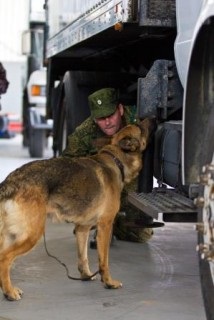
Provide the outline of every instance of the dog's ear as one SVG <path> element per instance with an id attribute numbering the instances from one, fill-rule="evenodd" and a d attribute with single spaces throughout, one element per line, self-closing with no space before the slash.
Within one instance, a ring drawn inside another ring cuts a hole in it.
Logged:
<path id="1" fill-rule="evenodd" d="M 120 140 L 118 144 L 119 144 L 120 148 L 124 151 L 128 151 L 133 152 L 139 150 L 140 150 L 140 143 L 136 138 L 130 137 L 124 137 L 124 138 Z"/>
<path id="2" fill-rule="evenodd" d="M 156 131 L 158 122 L 157 123 L 157 118 L 155 116 L 151 116 L 151 117 L 146 118 L 141 121 L 138 125 L 140 128 L 142 132 L 142 133 L 146 133 L 147 129 L 149 134 L 150 135 Z"/>

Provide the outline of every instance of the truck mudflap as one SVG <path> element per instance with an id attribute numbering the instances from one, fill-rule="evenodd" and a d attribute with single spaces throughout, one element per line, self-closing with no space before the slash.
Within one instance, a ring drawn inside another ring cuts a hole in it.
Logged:
<path id="1" fill-rule="evenodd" d="M 143 212 L 156 219 L 161 220 L 167 222 L 197 222 L 197 210 L 194 202 L 190 199 L 182 195 L 177 193 L 175 189 L 159 188 L 154 188 L 151 193 L 138 193 L 132 192 L 128 194 L 128 200 L 131 204 L 139 209 Z"/>

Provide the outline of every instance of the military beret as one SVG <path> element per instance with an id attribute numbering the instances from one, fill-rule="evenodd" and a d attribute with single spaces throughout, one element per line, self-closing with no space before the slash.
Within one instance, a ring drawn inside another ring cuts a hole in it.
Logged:
<path id="1" fill-rule="evenodd" d="M 88 100 L 91 113 L 91 116 L 93 119 L 107 117 L 114 113 L 116 110 L 118 103 L 118 92 L 116 89 L 112 88 L 103 88 L 89 95 Z"/>

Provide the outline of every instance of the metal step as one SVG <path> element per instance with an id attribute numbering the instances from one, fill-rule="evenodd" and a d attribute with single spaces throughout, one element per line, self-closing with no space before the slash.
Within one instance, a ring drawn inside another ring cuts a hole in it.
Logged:
<path id="1" fill-rule="evenodd" d="M 156 219 L 161 220 L 167 222 L 197 222 L 197 211 L 193 201 L 186 197 L 177 193 L 174 189 L 159 188 L 155 188 L 151 193 L 138 193 L 132 192 L 128 194 L 128 201 L 143 212 Z"/>

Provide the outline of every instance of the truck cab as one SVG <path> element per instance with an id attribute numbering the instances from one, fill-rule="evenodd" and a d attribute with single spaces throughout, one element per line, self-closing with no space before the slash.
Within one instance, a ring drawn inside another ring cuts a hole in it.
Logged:
<path id="1" fill-rule="evenodd" d="M 48 137 L 51 133 L 52 129 L 52 122 L 46 118 L 46 84 L 47 82 L 46 69 L 43 65 L 44 51 L 44 40 L 45 16 L 43 6 L 43 1 L 30 0 L 29 9 L 29 29 L 24 31 L 22 35 L 22 52 L 27 58 L 27 66 L 26 81 L 23 92 L 22 112 L 23 124 L 23 145 L 29 149 L 29 155 L 32 157 L 43 157 Z"/>

